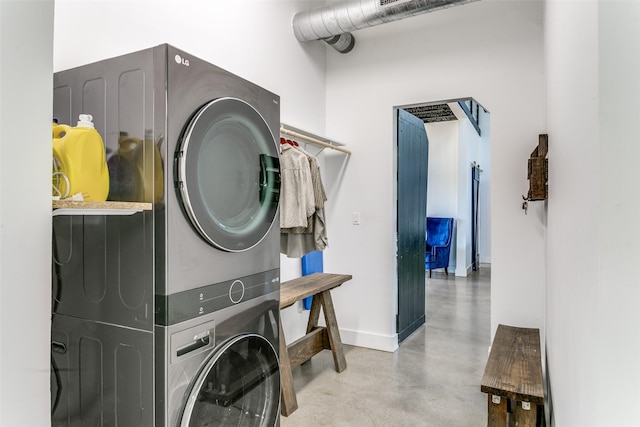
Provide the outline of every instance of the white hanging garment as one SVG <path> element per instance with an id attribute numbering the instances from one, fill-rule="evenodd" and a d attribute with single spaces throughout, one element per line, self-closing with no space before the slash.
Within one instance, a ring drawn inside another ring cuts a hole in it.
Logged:
<path id="1" fill-rule="evenodd" d="M 315 204 L 309 162 L 307 156 L 292 146 L 287 145 L 283 145 L 280 157 L 281 179 L 280 206 L 280 228 L 304 227 L 308 227 L 308 219 L 315 211 Z"/>

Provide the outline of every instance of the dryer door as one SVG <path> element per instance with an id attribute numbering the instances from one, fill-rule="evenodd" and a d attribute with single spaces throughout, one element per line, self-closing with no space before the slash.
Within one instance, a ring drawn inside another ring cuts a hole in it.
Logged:
<path id="1" fill-rule="evenodd" d="M 246 334 L 230 339 L 209 357 L 191 385 L 180 420 L 180 427 L 196 427 L 213 425 L 222 426 L 266 426 L 271 427 L 276 425 L 279 412 L 280 384 L 279 364 L 277 354 L 268 340 L 258 334 Z"/>
<path id="2" fill-rule="evenodd" d="M 220 249 L 232 252 L 239 252 L 250 249 L 259 243 L 268 232 L 276 218 L 279 197 L 280 175 L 277 144 L 275 138 L 263 117 L 250 104 L 235 98 L 218 98 L 203 106 L 192 118 L 185 129 L 176 155 L 177 163 L 177 186 L 186 212 L 194 227 L 207 242 Z"/>

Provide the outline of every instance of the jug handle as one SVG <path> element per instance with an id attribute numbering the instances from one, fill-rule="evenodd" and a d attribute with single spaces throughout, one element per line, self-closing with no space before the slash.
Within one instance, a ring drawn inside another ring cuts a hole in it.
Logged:
<path id="1" fill-rule="evenodd" d="M 70 126 L 62 124 L 58 124 L 58 125 L 53 126 L 53 137 L 56 138 L 60 138 L 61 133 L 68 133 L 71 128 Z"/>

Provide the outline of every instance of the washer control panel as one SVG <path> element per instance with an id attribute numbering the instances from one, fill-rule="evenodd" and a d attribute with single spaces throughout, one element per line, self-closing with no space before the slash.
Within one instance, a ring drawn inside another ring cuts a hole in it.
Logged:
<path id="1" fill-rule="evenodd" d="M 215 312 L 224 308 L 250 300 L 270 293 L 279 290 L 280 285 L 279 274 L 279 269 L 274 269 L 269 271 L 222 282 L 170 295 L 156 295 L 155 323 L 159 325 L 168 326 Z"/>

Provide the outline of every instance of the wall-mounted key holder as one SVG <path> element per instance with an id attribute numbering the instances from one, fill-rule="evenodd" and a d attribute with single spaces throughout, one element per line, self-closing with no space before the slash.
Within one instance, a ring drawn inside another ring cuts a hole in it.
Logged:
<path id="1" fill-rule="evenodd" d="M 548 197 L 548 160 L 547 156 L 548 152 L 548 134 L 540 134 L 538 146 L 533 151 L 528 161 L 528 172 L 527 177 L 529 181 L 529 188 L 528 195 L 523 197 L 523 202 L 522 207 L 527 213 L 528 201 L 546 200 Z"/>

